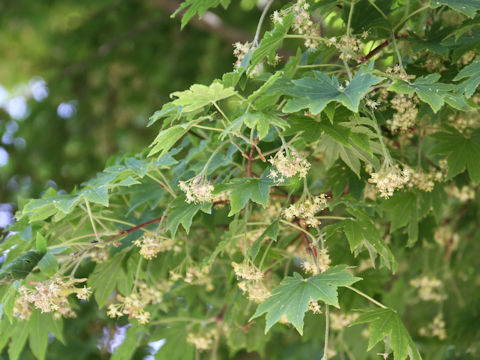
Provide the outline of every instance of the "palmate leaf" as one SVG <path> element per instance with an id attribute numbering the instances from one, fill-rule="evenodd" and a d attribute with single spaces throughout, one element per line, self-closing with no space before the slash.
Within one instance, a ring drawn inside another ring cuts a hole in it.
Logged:
<path id="1" fill-rule="evenodd" d="M 0 268 L 0 280 L 22 279 L 26 277 L 35 267 L 44 256 L 45 254 L 44 252 L 40 252 L 36 250 L 30 250 L 6 265 Z"/>
<path id="2" fill-rule="evenodd" d="M 335 101 L 341 103 L 351 111 L 358 112 L 358 108 L 361 100 L 373 85 L 378 84 L 383 78 L 372 75 L 373 63 L 368 66 L 364 66 L 357 72 L 350 83 L 343 88 L 335 76 L 330 77 L 319 71 L 313 71 L 313 77 L 306 77 L 296 80 L 285 82 L 282 88 L 276 88 L 277 92 L 279 89 L 283 94 L 293 97 L 287 101 L 283 109 L 284 112 L 291 113 L 307 108 L 311 113 L 316 114 L 320 113 L 329 103 Z"/>
<path id="3" fill-rule="evenodd" d="M 282 22 L 275 25 L 274 29 L 264 34 L 264 35 L 259 45 L 253 52 L 250 62 L 250 68 L 249 72 L 253 71 L 256 65 L 260 63 L 266 56 L 271 60 L 273 59 L 277 50 L 281 47 L 282 43 L 284 37 L 287 33 L 291 26 L 293 22 L 294 14 L 292 13 L 283 17 Z"/>
<path id="4" fill-rule="evenodd" d="M 463 89 L 464 87 L 466 97 L 469 98 L 473 95 L 476 89 L 480 83 L 480 56 L 467 66 L 462 69 L 455 77 L 453 80 L 457 81 L 465 79 L 460 85 Z"/>
<path id="5" fill-rule="evenodd" d="M 477 0 L 431 0 L 430 5 L 433 9 L 443 5 L 447 6 L 451 8 L 456 11 L 460 12 L 467 16 L 471 18 L 475 17 L 477 11 L 480 11 L 480 2 Z"/>
<path id="6" fill-rule="evenodd" d="M 88 286 L 92 288 L 96 302 L 100 308 L 104 306 L 108 298 L 115 288 L 120 280 L 126 276 L 121 266 L 125 253 L 118 253 L 115 257 L 111 258 L 106 261 L 96 265 L 94 270 L 88 280 Z"/>
<path id="7" fill-rule="evenodd" d="M 176 125 L 161 131 L 157 136 L 150 146 L 152 148 L 148 155 L 149 156 L 155 155 L 160 152 L 160 157 L 166 154 L 179 139 L 185 135 L 189 128 L 188 124 L 183 124 L 179 125 Z"/>
<path id="8" fill-rule="evenodd" d="M 264 302 L 259 305 L 255 313 L 250 320 L 254 319 L 266 313 L 266 324 L 265 333 L 285 315 L 287 319 L 297 330 L 301 334 L 303 334 L 303 321 L 305 313 L 308 309 L 308 305 L 310 300 L 316 301 L 321 300 L 327 304 L 339 307 L 337 291 L 338 287 L 351 285 L 361 279 L 350 274 L 347 270 L 348 265 L 337 265 L 320 274 L 309 278 L 303 278 L 299 273 L 294 273 L 293 277 L 285 277 L 280 284 Z"/>
<path id="9" fill-rule="evenodd" d="M 213 8 L 222 5 L 226 9 L 230 3 L 230 0 L 185 0 L 180 6 L 172 15 L 172 18 L 181 11 L 187 9 L 182 17 L 181 24 L 181 28 L 183 29 L 191 19 L 193 17 L 197 14 L 200 18 L 209 8 Z"/>
<path id="10" fill-rule="evenodd" d="M 177 198 L 173 203 L 170 210 L 168 211 L 167 220 L 167 227 L 170 232 L 174 236 L 180 224 L 181 224 L 187 233 L 188 235 L 194 216 L 200 211 L 209 214 L 211 213 L 212 203 L 208 202 L 198 203 L 190 203 L 190 204 L 185 201 L 185 197 L 182 196 Z"/>
<path id="11" fill-rule="evenodd" d="M 470 137 L 466 137 L 457 130 L 449 126 L 445 131 L 439 132 L 430 136 L 436 141 L 432 150 L 432 154 L 447 154 L 448 170 L 447 177 L 451 178 L 464 171 L 465 167 L 467 169 L 470 177 L 475 184 L 480 183 L 480 130 L 478 129 L 472 132 Z"/>
<path id="12" fill-rule="evenodd" d="M 352 252 L 363 243 L 369 245 L 380 256 L 381 262 L 384 266 L 391 269 L 394 274 L 397 267 L 397 263 L 389 247 L 385 243 L 371 219 L 363 210 L 359 209 L 350 208 L 346 210 L 356 218 L 344 220 L 341 223 L 346 236 L 349 243 L 351 252 Z"/>
<path id="13" fill-rule="evenodd" d="M 402 80 L 396 80 L 388 89 L 395 92 L 403 94 L 411 94 L 416 93 L 421 100 L 429 105 L 436 114 L 443 106 L 446 103 L 459 110 L 467 110 L 467 105 L 463 97 L 456 92 L 458 89 L 456 85 L 452 84 L 439 83 L 438 80 L 442 77 L 438 74 L 430 74 L 430 75 L 419 77 L 413 83 L 409 83 Z"/>
<path id="14" fill-rule="evenodd" d="M 394 310 L 388 308 L 384 309 L 375 309 L 364 312 L 352 323 L 349 325 L 352 326 L 357 324 L 370 323 L 370 328 L 368 350 L 369 350 L 381 340 L 390 335 L 390 340 L 389 344 L 393 351 L 394 356 L 394 360 L 405 360 L 409 355 L 411 360 L 421 360 L 420 354 L 407 330 L 398 315 Z"/>
<path id="15" fill-rule="evenodd" d="M 215 191 L 216 193 L 227 190 L 230 190 L 230 203 L 231 209 L 228 215 L 231 216 L 242 210 L 246 205 L 249 200 L 266 207 L 270 193 L 270 189 L 274 184 L 272 180 L 267 179 L 247 178 L 235 179 L 229 183 L 216 186 Z"/>
<path id="16" fill-rule="evenodd" d="M 182 113 L 187 113 L 197 111 L 208 105 L 212 105 L 212 104 L 236 94 L 236 91 L 231 87 L 225 88 L 220 82 L 215 82 L 208 86 L 196 84 L 191 86 L 188 90 L 171 93 L 171 97 L 177 97 L 171 104 L 182 107 Z"/>

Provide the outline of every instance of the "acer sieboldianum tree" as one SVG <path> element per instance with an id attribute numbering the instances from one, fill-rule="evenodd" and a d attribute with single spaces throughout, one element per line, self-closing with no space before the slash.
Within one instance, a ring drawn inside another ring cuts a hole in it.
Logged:
<path id="1" fill-rule="evenodd" d="M 335 359 L 466 359 L 479 357 L 478 277 L 475 272 L 479 248 L 477 191 L 480 180 L 480 136 L 477 89 L 480 69 L 479 1 L 422 1 L 394 0 L 312 1 L 300 0 L 289 3 L 266 2 L 252 43 L 234 44 L 235 70 L 208 85 L 192 85 L 189 90 L 174 92 L 171 100 L 152 116 L 149 125 L 161 122 L 161 130 L 149 148 L 135 156 L 117 157 L 99 174 L 70 194 L 58 194 L 50 188 L 42 198 L 21 203 L 13 233 L 0 246 L 7 255 L 1 269 L 1 347 L 8 346 L 9 359 L 19 359 L 26 343 L 36 358 L 49 358 L 48 343 L 52 336 L 63 342 L 62 323 L 93 302 L 98 306 L 97 319 L 102 323 L 129 324 L 125 339 L 113 352 L 112 360 L 139 357 L 147 344 L 161 339 L 165 342 L 155 354 L 156 359 L 297 359 L 302 358 Z M 189 0 L 184 3 L 183 25 L 212 6 L 228 6 L 228 1 Z M 270 18 L 272 29 L 260 35 Z"/>

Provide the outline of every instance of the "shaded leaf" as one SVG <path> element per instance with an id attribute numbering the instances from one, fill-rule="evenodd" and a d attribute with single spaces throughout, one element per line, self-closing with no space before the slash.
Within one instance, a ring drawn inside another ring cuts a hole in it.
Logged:
<path id="1" fill-rule="evenodd" d="M 390 336 L 390 346 L 394 354 L 394 360 L 404 360 L 408 356 L 413 360 L 420 360 L 421 358 L 420 354 L 408 332 L 398 315 L 393 309 L 374 309 L 361 313 L 360 316 L 349 326 L 366 323 L 370 323 L 369 341 L 368 350 L 372 349 L 380 340 L 382 340 L 388 336 Z"/>

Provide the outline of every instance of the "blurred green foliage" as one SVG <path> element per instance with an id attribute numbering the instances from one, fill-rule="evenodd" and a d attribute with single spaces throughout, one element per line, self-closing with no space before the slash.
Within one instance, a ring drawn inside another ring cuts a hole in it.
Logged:
<path id="1" fill-rule="evenodd" d="M 168 99 L 168 94 L 176 90 L 182 90 L 194 82 L 207 83 L 231 70 L 234 59 L 231 45 L 235 40 L 244 41 L 253 37 L 259 13 L 252 0 L 235 1 L 228 12 L 221 8 L 213 10 L 219 18 L 208 15 L 202 20 L 195 20 L 181 31 L 179 18 L 172 20 L 169 16 L 181 2 L 157 0 L 98 1 L 94 0 L 69 1 L 4 1 L 0 3 L 0 26 L 2 34 L 0 40 L 0 83 L 13 97 L 17 94 L 29 95 L 27 83 L 33 78 L 39 76 L 45 80 L 50 95 L 39 103 L 30 97 L 27 101 L 29 114 L 19 122 L 14 137 L 26 140 L 0 144 L 9 154 L 9 163 L 0 168 L 0 203 L 15 202 L 18 194 L 25 198 L 39 195 L 53 181 L 61 189 L 68 191 L 103 168 L 106 159 L 115 154 L 136 152 L 153 139 L 156 129 L 145 127 L 148 117 Z M 76 110 L 71 118 L 62 118 L 56 113 L 60 103 L 73 103 Z M 11 120 L 8 112 L 0 106 L 0 134 L 7 133 L 7 125 Z"/>

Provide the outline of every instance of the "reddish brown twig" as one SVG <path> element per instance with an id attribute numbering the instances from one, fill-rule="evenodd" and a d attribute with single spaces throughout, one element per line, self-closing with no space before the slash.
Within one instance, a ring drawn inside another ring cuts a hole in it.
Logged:
<path id="1" fill-rule="evenodd" d="M 363 64 L 373 57 L 374 56 L 384 48 L 389 45 L 392 41 L 391 39 L 387 39 L 369 52 L 366 56 L 360 57 L 358 58 L 358 62 L 353 66 L 357 66 Z M 405 38 L 409 35 L 404 34 L 402 35 L 396 35 L 395 38 L 397 39 L 401 38 Z"/>
<path id="2" fill-rule="evenodd" d="M 106 239 L 105 242 L 111 242 L 125 234 L 128 234 L 137 230 L 141 228 L 157 222 L 159 222 L 165 218 L 167 217 L 165 216 L 161 216 L 159 217 L 158 217 L 138 225 L 130 228 L 126 229 L 119 230 L 116 234 Z"/>
<path id="3" fill-rule="evenodd" d="M 222 321 L 224 315 L 227 309 L 227 305 L 225 304 L 218 315 L 215 317 L 215 321 L 218 322 Z"/>

